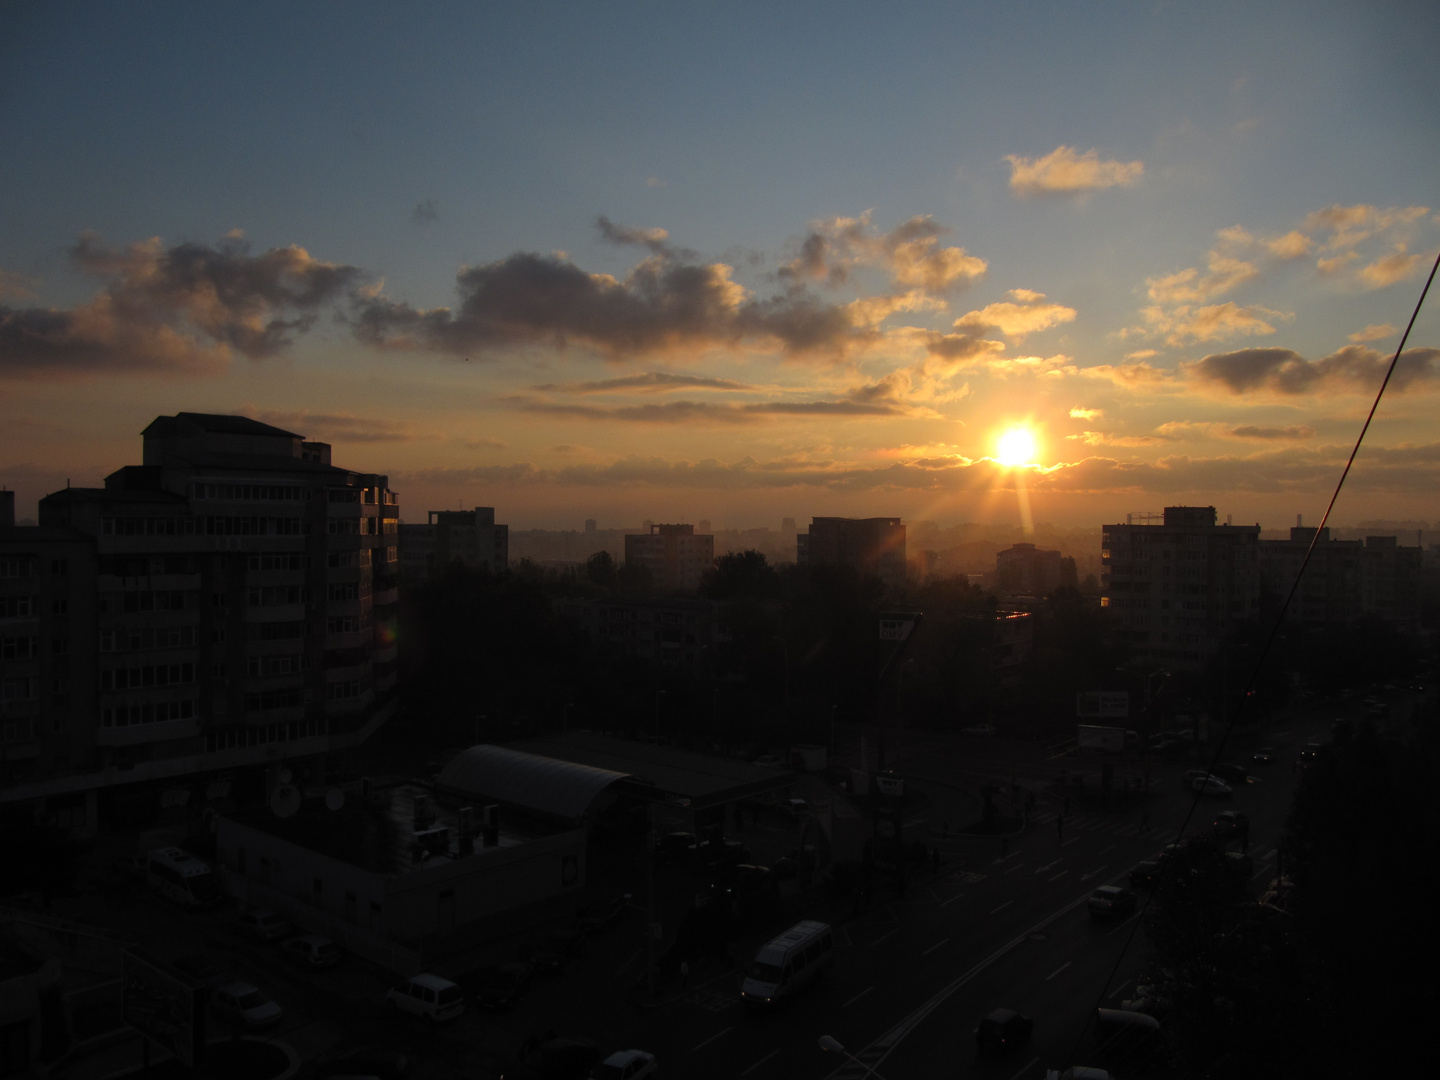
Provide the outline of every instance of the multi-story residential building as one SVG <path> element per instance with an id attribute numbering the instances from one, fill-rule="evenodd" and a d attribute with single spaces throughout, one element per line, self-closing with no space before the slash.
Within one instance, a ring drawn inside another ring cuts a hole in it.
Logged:
<path id="1" fill-rule="evenodd" d="M 1328 527 L 1317 531 L 1315 527 L 1292 527 L 1289 540 L 1261 540 L 1260 545 L 1260 568 L 1263 587 L 1280 598 L 1288 594 L 1299 573 L 1307 552 L 1312 551 L 1288 613 L 1289 620 L 1302 625 L 1346 625 L 1363 618 L 1376 618 L 1406 629 L 1419 625 L 1423 553 L 1420 547 L 1404 547 L 1392 536 L 1369 536 L 1362 540 L 1332 540 Z"/>
<path id="2" fill-rule="evenodd" d="M 81 799 L 85 813 L 71 812 L 67 823 L 91 829 L 109 819 L 143 827 L 150 808 L 203 805 L 207 798 L 241 802 L 263 797 L 285 768 L 302 788 L 325 783 L 344 770 L 343 752 L 367 738 L 395 708 L 398 500 L 385 477 L 334 467 L 328 445 L 243 417 L 182 413 L 158 418 L 145 429 L 143 465 L 122 467 L 96 489 L 68 488 L 41 499 L 39 527 L 0 529 L 0 547 L 9 566 L 29 568 L 28 585 L 0 585 L 0 612 L 50 608 L 13 636 L 34 638 L 45 660 L 27 660 L 40 684 L 24 711 L 34 718 L 35 737 L 27 751 L 42 767 L 21 770 L 0 791 L 0 801 L 32 805 L 43 818 Z M 10 619 L 0 619 L 0 635 L 12 637 Z"/>
<path id="3" fill-rule="evenodd" d="M 509 565 L 509 525 L 495 523 L 494 507 L 477 507 L 472 511 L 429 511 L 426 525 L 405 525 L 401 526 L 402 558 L 405 575 L 413 581 L 439 575 L 448 565 L 459 564 L 470 568 L 501 572 Z"/>
<path id="4" fill-rule="evenodd" d="M 579 624 L 590 638 L 606 650 L 625 656 L 665 666 L 699 668 L 716 663 L 717 657 L 711 649 L 724 638 L 716 620 L 717 604 L 698 598 L 558 597 L 552 602 L 556 613 Z"/>
<path id="5" fill-rule="evenodd" d="M 853 519 L 830 517 L 815 517 L 806 533 L 798 533 L 796 537 L 797 564 L 850 566 L 862 573 L 878 577 L 890 584 L 904 581 L 906 569 L 906 529 L 900 518 L 885 518 Z"/>
<path id="6" fill-rule="evenodd" d="M 1017 543 L 996 553 L 996 575 L 998 588 L 1002 594 L 1013 596 L 1042 596 L 1050 593 L 1062 584 L 1062 558 L 1059 550 L 1041 549 L 1030 543 Z"/>
<path id="7" fill-rule="evenodd" d="M 1177 669 L 1198 670 L 1218 651 L 1222 638 L 1239 624 L 1258 614 L 1260 594 L 1259 545 L 1260 526 L 1217 525 L 1215 507 L 1166 507 L 1162 523 L 1129 523 L 1102 526 L 1102 605 L 1110 610 L 1138 657 Z"/>
<path id="8" fill-rule="evenodd" d="M 707 534 L 696 534 L 692 524 L 649 524 L 647 533 L 625 535 L 625 562 L 627 566 L 641 566 L 648 570 L 654 583 L 667 592 L 693 592 L 699 587 L 702 577 L 714 564 L 714 536 Z"/>

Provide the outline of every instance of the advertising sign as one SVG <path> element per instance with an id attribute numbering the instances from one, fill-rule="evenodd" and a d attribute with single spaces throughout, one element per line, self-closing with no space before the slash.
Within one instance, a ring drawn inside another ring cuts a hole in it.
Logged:
<path id="1" fill-rule="evenodd" d="M 904 780 L 899 778 L 877 775 L 874 779 L 878 789 L 882 794 L 892 798 L 903 798 L 904 788 Z"/>
<path id="2" fill-rule="evenodd" d="M 887 616 L 880 619 L 879 636 L 881 640 L 905 641 L 913 630 L 916 621 L 913 615 L 907 616 Z"/>
<path id="3" fill-rule="evenodd" d="M 157 960 L 132 949 L 126 949 L 122 959 L 122 1016 L 124 1023 L 175 1055 L 184 1065 L 193 1067 L 200 1061 L 205 1041 L 205 990 L 190 983 Z"/>
<path id="4" fill-rule="evenodd" d="M 1125 691 L 1090 691 L 1077 693 L 1076 717 L 1088 719 L 1124 719 L 1130 715 L 1129 704 L 1129 693 Z"/>

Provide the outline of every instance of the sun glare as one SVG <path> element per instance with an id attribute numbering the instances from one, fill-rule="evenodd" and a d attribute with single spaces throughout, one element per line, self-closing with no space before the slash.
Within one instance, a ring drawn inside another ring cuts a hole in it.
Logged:
<path id="1" fill-rule="evenodd" d="M 1036 442 L 1031 429 L 1016 426 L 1009 429 L 1000 436 L 997 445 L 997 458 L 1003 464 L 1010 466 L 1019 466 L 1033 463 L 1036 453 Z"/>

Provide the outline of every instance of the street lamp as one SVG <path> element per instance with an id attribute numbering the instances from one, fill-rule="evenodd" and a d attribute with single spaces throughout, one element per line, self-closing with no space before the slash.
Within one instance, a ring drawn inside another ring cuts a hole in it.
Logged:
<path id="1" fill-rule="evenodd" d="M 645 855 L 647 879 L 646 933 L 647 947 L 647 971 L 648 989 L 652 999 L 656 993 L 657 971 L 656 951 L 661 929 L 655 913 L 655 894 L 654 871 L 656 831 L 656 815 L 659 804 L 657 800 L 650 803 L 648 844 Z M 666 805 L 689 808 L 691 800 L 669 794 L 665 799 Z"/>
<path id="2" fill-rule="evenodd" d="M 660 738 L 660 700 L 667 692 L 663 689 L 658 689 L 655 693 L 655 713 L 654 717 L 655 729 L 655 738 L 658 745 Z"/>
<path id="3" fill-rule="evenodd" d="M 842 1054 L 866 1070 L 865 1077 L 875 1076 L 880 1080 L 884 1080 L 883 1074 L 878 1073 L 873 1066 L 867 1065 L 850 1052 L 831 1035 L 821 1035 L 818 1041 L 819 1046 L 823 1051 Z"/>

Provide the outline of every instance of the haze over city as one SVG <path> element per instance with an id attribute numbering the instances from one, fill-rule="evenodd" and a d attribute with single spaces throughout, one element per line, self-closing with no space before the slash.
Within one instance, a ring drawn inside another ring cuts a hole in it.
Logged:
<path id="1" fill-rule="evenodd" d="M 335 444 L 353 467 L 388 472 L 411 521 L 427 509 L 494 504 L 514 527 L 629 526 L 644 518 L 774 526 L 782 516 L 885 513 L 942 523 L 1020 521 L 1019 481 L 1035 520 L 1085 526 L 1188 500 L 1269 527 L 1318 518 L 1440 240 L 1433 185 L 1438 159 L 1427 73 L 1438 24 L 1429 5 L 1046 5 L 1019 10 L 952 5 L 735 7 L 700 9 L 364 5 L 333 8 L 13 5 L 0 51 L 0 187 L 11 210 L 0 240 L 0 464 L 25 519 L 48 490 L 98 482 L 153 416 L 185 410 L 242 414 Z M 1440 328 L 1433 306 L 1418 322 L 1337 519 L 1433 519 Z"/>

